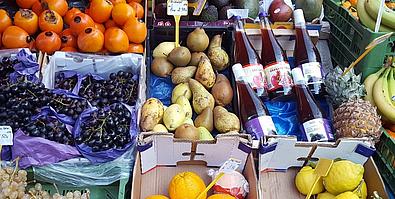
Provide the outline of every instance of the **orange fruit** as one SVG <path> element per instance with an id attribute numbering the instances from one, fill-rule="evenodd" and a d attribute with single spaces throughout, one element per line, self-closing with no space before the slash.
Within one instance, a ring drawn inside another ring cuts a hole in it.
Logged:
<path id="1" fill-rule="evenodd" d="M 144 53 L 144 48 L 142 44 L 129 43 L 131 44 L 129 44 L 128 53 L 138 53 L 140 54 Z"/>
<path id="2" fill-rule="evenodd" d="M 192 198 L 196 198 L 205 190 L 206 186 L 203 180 L 196 173 L 192 172 L 182 172 L 173 177 L 169 185 L 168 189 L 169 195 L 171 199 L 179 199 Z M 204 194 L 202 198 L 206 198 L 206 194 Z"/>
<path id="3" fill-rule="evenodd" d="M 119 28 L 113 27 L 111 28 L 106 30 L 104 36 L 104 45 L 107 50 L 113 53 L 123 53 L 128 51 L 128 47 L 129 41 L 127 36 L 125 32 Z"/>
<path id="4" fill-rule="evenodd" d="M 77 49 L 73 47 L 68 46 L 63 48 L 62 47 L 61 51 L 68 52 L 78 52 L 78 50 Z"/>
<path id="5" fill-rule="evenodd" d="M 230 195 L 226 194 L 215 194 L 211 196 L 206 199 L 236 199 L 236 198 Z"/>
<path id="6" fill-rule="evenodd" d="M 88 27 L 78 35 L 77 42 L 78 48 L 83 52 L 89 52 L 93 53 L 94 52 L 98 52 L 101 50 L 102 50 L 104 43 L 104 36 L 102 32 L 96 28 L 92 27 Z"/>
<path id="7" fill-rule="evenodd" d="M 61 16 L 55 11 L 49 10 L 44 10 L 40 15 L 38 19 L 39 20 L 38 22 L 39 28 L 43 31 L 52 31 L 58 34 L 59 34 L 62 32 L 63 28 L 63 20 Z"/>
<path id="8" fill-rule="evenodd" d="M 114 6 L 115 5 L 121 3 L 126 3 L 126 0 L 110 0 Z"/>
<path id="9" fill-rule="evenodd" d="M 144 10 L 143 6 L 139 3 L 133 1 L 128 4 L 131 5 L 135 12 L 137 18 L 140 19 L 144 18 Z"/>
<path id="10" fill-rule="evenodd" d="M 66 0 L 41 0 L 41 6 L 43 10 L 52 10 L 57 12 L 60 16 L 64 16 L 68 10 L 68 4 Z"/>
<path id="11" fill-rule="evenodd" d="M 67 25 L 71 25 L 70 24 L 72 21 L 75 14 L 80 13 L 82 12 L 77 8 L 70 8 L 72 9 L 68 10 L 63 18 L 64 18 L 64 23 L 66 23 Z"/>
<path id="12" fill-rule="evenodd" d="M 141 3 L 143 1 L 141 0 L 127 0 L 128 3 L 133 2 Z"/>
<path id="13" fill-rule="evenodd" d="M 104 34 L 104 33 L 106 29 L 104 25 L 99 23 L 96 23 L 95 21 L 95 26 L 94 27 L 98 29 Z"/>
<path id="14" fill-rule="evenodd" d="M 146 198 L 144 199 L 170 199 L 168 197 L 161 195 L 152 195 Z"/>
<path id="15" fill-rule="evenodd" d="M 28 9 L 30 9 L 33 5 L 33 4 L 37 2 L 39 0 L 16 0 L 17 5 L 21 8 Z"/>
<path id="16" fill-rule="evenodd" d="M 135 43 L 140 43 L 144 42 L 147 35 L 147 28 L 144 22 L 142 22 L 138 21 L 138 19 L 134 17 L 132 17 L 126 22 L 123 29 L 128 36 L 130 42 Z"/>
<path id="17" fill-rule="evenodd" d="M 93 11 L 89 14 L 94 21 L 98 23 L 103 23 L 107 21 L 110 17 L 112 12 L 113 6 L 113 4 L 108 0 L 92 0 L 91 4 L 90 2 L 90 7 L 89 9 Z"/>
<path id="18" fill-rule="evenodd" d="M 395 132 L 394 132 L 390 130 L 386 129 L 387 132 L 392 139 L 395 139 Z"/>
<path id="19" fill-rule="evenodd" d="M 111 19 L 107 21 L 106 20 L 105 24 L 104 24 L 106 29 L 108 29 L 112 27 L 118 27 L 116 23 L 112 20 Z"/>
<path id="20" fill-rule="evenodd" d="M 356 8 L 358 3 L 358 0 L 349 0 L 352 6 L 352 7 Z"/>
<path id="21" fill-rule="evenodd" d="M 129 18 L 130 18 L 136 15 L 135 14 L 133 7 L 131 5 L 124 3 L 115 4 L 112 10 L 112 18 L 115 23 L 121 26 L 123 26 Z"/>
<path id="22" fill-rule="evenodd" d="M 15 14 L 14 19 L 14 23 L 15 25 L 20 27 L 30 34 L 31 35 L 35 33 L 38 29 L 38 17 L 32 10 L 26 9 L 21 9 Z"/>
<path id="23" fill-rule="evenodd" d="M 12 21 L 8 14 L 5 10 L 1 9 L 0 10 L 0 33 L 4 31 L 4 30 L 10 26 L 12 26 Z"/>
<path id="24" fill-rule="evenodd" d="M 29 47 L 32 41 L 32 39 L 26 31 L 21 28 L 17 26 L 8 26 L 2 34 L 2 44 L 4 48 L 25 48 Z"/>

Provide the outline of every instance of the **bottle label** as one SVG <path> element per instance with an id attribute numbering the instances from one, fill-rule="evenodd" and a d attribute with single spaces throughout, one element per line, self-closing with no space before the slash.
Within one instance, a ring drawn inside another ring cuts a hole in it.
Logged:
<path id="1" fill-rule="evenodd" d="M 323 77 L 320 63 L 318 62 L 310 62 L 308 63 L 302 64 L 302 66 L 301 66 L 304 76 L 305 80 L 307 85 L 312 84 L 316 84 L 323 83 Z"/>
<path id="2" fill-rule="evenodd" d="M 261 116 L 250 120 L 245 123 L 246 132 L 253 136 L 254 139 L 259 139 L 263 137 L 265 135 L 275 135 L 277 134 L 275 126 L 271 116 Z"/>
<path id="3" fill-rule="evenodd" d="M 246 74 L 245 79 L 251 86 L 254 89 L 263 88 L 267 88 L 267 84 L 266 79 L 263 68 L 264 67 L 260 64 L 251 64 L 243 66 L 243 67 L 245 74 Z"/>
<path id="4" fill-rule="evenodd" d="M 268 84 L 268 90 L 271 91 L 284 87 L 292 87 L 293 83 L 291 75 L 291 70 L 290 65 L 286 62 L 278 62 L 265 66 L 265 68 L 264 69 Z"/>
<path id="5" fill-rule="evenodd" d="M 313 119 L 303 123 L 301 126 L 301 129 L 304 134 L 309 142 L 315 142 L 319 141 L 321 142 L 328 141 L 332 141 L 334 140 L 334 136 L 331 129 L 330 123 L 328 120 L 321 118 L 316 118 L 318 119 Z"/>

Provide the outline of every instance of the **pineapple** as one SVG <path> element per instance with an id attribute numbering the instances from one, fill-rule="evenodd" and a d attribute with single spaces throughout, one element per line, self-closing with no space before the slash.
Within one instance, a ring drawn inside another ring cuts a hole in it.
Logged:
<path id="1" fill-rule="evenodd" d="M 378 141 L 382 132 L 381 129 L 381 122 L 380 117 L 377 113 L 376 107 L 369 102 L 362 99 L 366 94 L 364 86 L 361 82 L 361 75 L 355 75 L 354 70 L 350 70 L 345 76 L 341 76 L 343 72 L 338 66 L 326 76 L 325 83 L 326 89 L 330 99 L 336 109 L 335 108 L 333 123 L 336 133 L 337 138 L 349 137 L 356 138 L 360 138 L 364 137 L 371 138 L 374 142 Z"/>

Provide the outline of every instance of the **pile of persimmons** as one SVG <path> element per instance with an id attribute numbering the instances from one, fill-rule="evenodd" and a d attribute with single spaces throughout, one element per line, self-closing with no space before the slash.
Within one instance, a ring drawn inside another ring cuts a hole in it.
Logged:
<path id="1" fill-rule="evenodd" d="M 144 10 L 140 0 L 90 0 L 89 6 L 84 12 L 76 8 L 69 8 L 66 0 L 15 0 L 20 8 L 12 18 L 5 10 L 0 9 L 0 48 L 6 49 L 15 48 L 28 48 L 52 54 L 56 51 L 76 51 L 90 53 L 124 53 L 128 52 L 139 53 L 143 53 L 144 49 L 142 44 L 145 40 L 147 33 L 146 23 L 140 21 L 144 18 Z"/>

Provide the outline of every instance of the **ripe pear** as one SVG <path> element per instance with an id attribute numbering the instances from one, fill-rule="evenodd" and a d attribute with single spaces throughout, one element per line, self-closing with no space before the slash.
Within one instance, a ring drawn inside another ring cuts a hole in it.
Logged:
<path id="1" fill-rule="evenodd" d="M 191 59 L 191 54 L 188 48 L 181 46 L 173 49 L 167 57 L 167 58 L 170 62 L 176 66 L 187 66 Z"/>
<path id="2" fill-rule="evenodd" d="M 212 110 L 214 107 L 215 102 L 213 96 L 205 89 L 203 85 L 198 82 L 198 81 L 193 79 L 189 79 L 188 84 L 189 82 L 189 86 L 192 92 L 192 104 L 194 111 L 198 114 L 200 114 L 206 107 L 210 107 Z"/>
<path id="3" fill-rule="evenodd" d="M 194 124 L 197 127 L 204 127 L 210 132 L 214 130 L 214 124 L 213 111 L 210 107 L 206 107 L 195 119 Z"/>
<path id="4" fill-rule="evenodd" d="M 157 124 L 161 121 L 164 114 L 164 107 L 161 101 L 155 98 L 149 98 L 143 105 L 141 109 L 141 113 L 140 126 L 142 131 L 151 131 L 154 127 Z"/>
<path id="5" fill-rule="evenodd" d="M 190 118 L 186 118 L 184 122 L 184 124 L 189 124 L 193 126 L 194 126 L 193 120 Z"/>
<path id="6" fill-rule="evenodd" d="M 183 109 L 185 113 L 185 117 L 188 118 L 192 118 L 192 113 L 193 115 L 192 108 L 189 101 L 186 97 L 182 95 L 181 97 L 180 95 L 176 101 L 176 104 L 179 104 Z"/>
<path id="7" fill-rule="evenodd" d="M 155 48 L 153 52 L 153 57 L 156 58 L 161 57 L 166 58 L 175 47 L 175 43 L 173 42 L 162 42 L 156 47 Z"/>
<path id="8" fill-rule="evenodd" d="M 199 127 L 197 128 L 200 134 L 200 138 L 198 139 L 208 141 L 214 140 L 214 137 L 212 135 L 206 128 L 202 127 Z"/>
<path id="9" fill-rule="evenodd" d="M 217 77 L 216 81 L 214 85 L 211 90 L 211 92 L 214 98 L 217 105 L 221 106 L 225 106 L 231 103 L 233 98 L 233 90 L 229 80 L 228 80 L 226 76 L 222 74 L 218 74 Z"/>
<path id="10" fill-rule="evenodd" d="M 205 31 L 203 28 L 199 27 L 192 32 L 188 34 L 187 39 L 187 47 L 193 52 L 202 52 L 206 50 L 206 49 L 209 45 L 209 38 L 205 32 Z"/>
<path id="11" fill-rule="evenodd" d="M 192 99 L 192 93 L 188 83 L 180 83 L 182 84 L 178 84 L 173 90 L 172 93 L 172 97 L 171 99 L 172 103 L 176 103 L 176 99 L 177 100 L 179 96 L 185 96 L 188 100 Z"/>
<path id="12" fill-rule="evenodd" d="M 227 111 L 224 107 L 220 106 L 216 106 L 214 109 L 214 125 L 217 130 L 221 133 L 226 133 L 232 131 L 240 131 L 240 121 L 237 116 L 233 113 Z"/>
<path id="13" fill-rule="evenodd" d="M 173 131 L 182 124 L 185 120 L 185 113 L 183 109 L 180 105 L 176 104 L 173 104 L 167 108 L 164 113 L 163 117 L 163 121 L 165 125 L 168 130 Z"/>
<path id="14" fill-rule="evenodd" d="M 200 133 L 197 128 L 192 125 L 188 124 L 181 124 L 176 130 L 174 136 L 176 138 L 192 140 L 199 140 L 200 136 Z"/>
<path id="15" fill-rule="evenodd" d="M 215 83 L 216 77 L 215 73 L 211 65 L 210 60 L 205 58 L 201 58 L 197 70 L 195 74 L 195 79 L 201 83 L 204 87 L 209 88 L 213 87 L 214 83 Z"/>
<path id="16" fill-rule="evenodd" d="M 174 69 L 173 70 L 171 75 L 172 83 L 176 85 L 182 83 L 187 83 L 189 78 L 195 77 L 194 76 L 196 72 L 197 68 L 196 66 L 188 66 L 186 67 L 178 67 Z"/>
<path id="17" fill-rule="evenodd" d="M 191 55 L 191 60 L 189 64 L 189 65 L 194 66 L 198 66 L 199 63 L 202 57 L 207 58 L 208 58 L 206 54 L 203 52 L 193 52 Z"/>
<path id="18" fill-rule="evenodd" d="M 217 35 L 213 37 L 210 43 L 209 49 L 207 54 L 211 62 L 214 69 L 220 71 L 224 70 L 225 69 L 230 65 L 229 58 L 228 54 L 221 48 L 222 42 L 222 35 Z"/>
<path id="19" fill-rule="evenodd" d="M 173 66 L 166 58 L 162 57 L 158 57 L 153 59 L 151 66 L 151 72 L 157 76 L 162 77 L 166 77 L 170 75 L 171 75 L 172 69 L 173 71 Z"/>
<path id="20" fill-rule="evenodd" d="M 152 131 L 155 132 L 168 132 L 167 128 L 162 124 L 158 124 L 156 125 L 155 125 Z"/>

